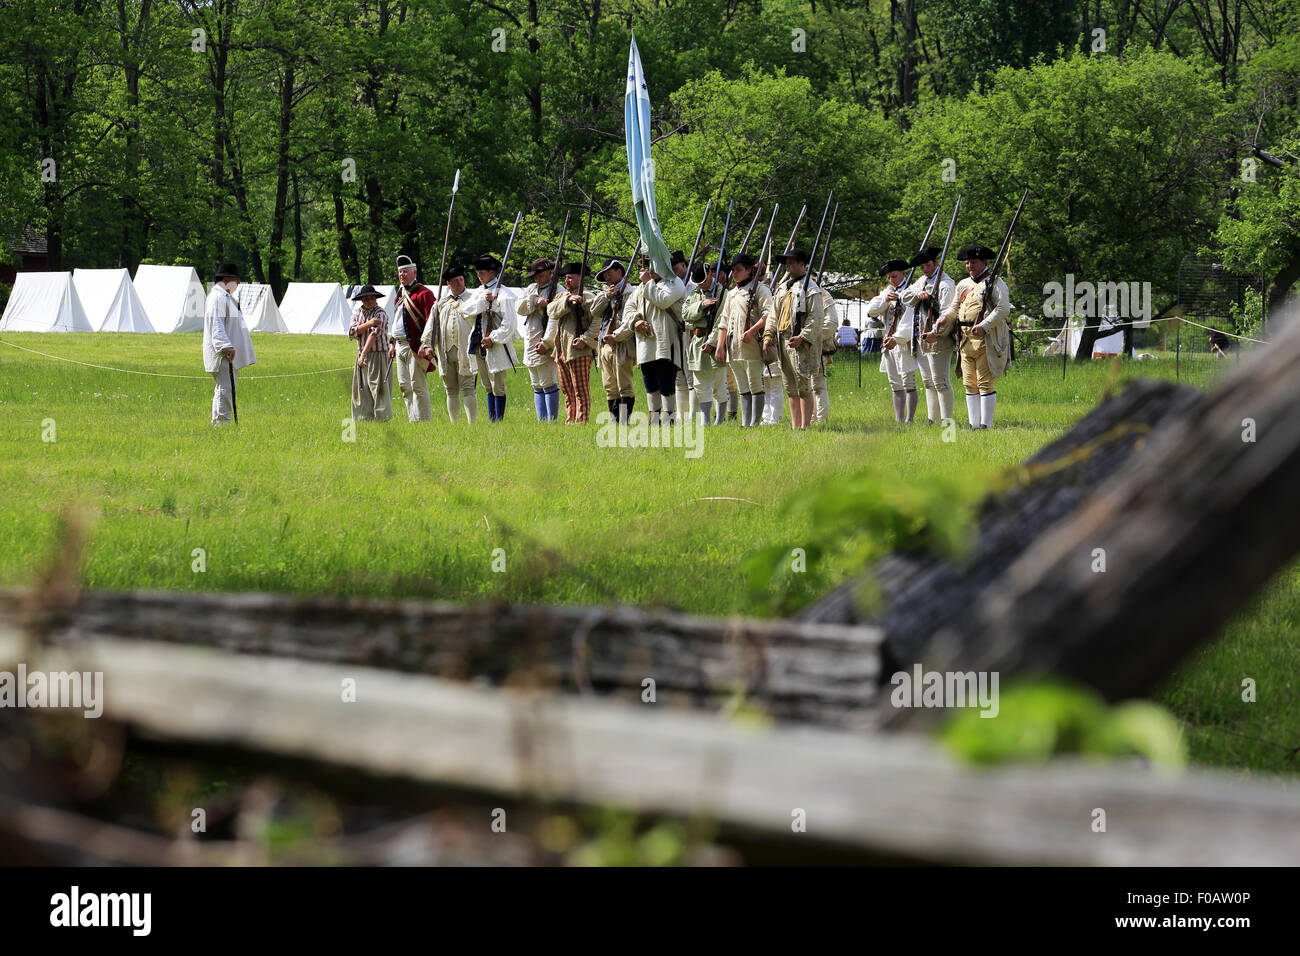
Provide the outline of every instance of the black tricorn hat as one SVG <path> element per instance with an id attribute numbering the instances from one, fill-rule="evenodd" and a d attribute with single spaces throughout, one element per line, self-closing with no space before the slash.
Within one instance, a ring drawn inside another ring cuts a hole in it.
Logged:
<path id="1" fill-rule="evenodd" d="M 563 275 L 586 275 L 586 270 L 584 264 L 580 262 L 574 261 L 569 263 L 564 266 Z"/>
<path id="2" fill-rule="evenodd" d="M 489 253 L 486 253 L 476 258 L 473 262 L 473 267 L 477 270 L 484 270 L 499 271 L 501 267 L 501 263 L 496 257 Z"/>
<path id="3" fill-rule="evenodd" d="M 924 249 L 919 252 L 910 259 L 908 263 L 908 267 L 916 267 L 930 261 L 936 261 L 943 253 L 943 248 L 932 246 Z"/>
<path id="4" fill-rule="evenodd" d="M 214 272 L 214 279 L 219 280 L 230 277 L 239 278 L 240 274 L 237 266 L 231 263 L 221 263 Z"/>
<path id="5" fill-rule="evenodd" d="M 895 258 L 887 261 L 880 269 L 878 273 L 882 277 L 893 271 L 902 271 L 908 268 L 908 262 L 902 259 Z"/>
<path id="6" fill-rule="evenodd" d="M 757 260 L 752 256 L 746 253 L 740 253 L 734 257 L 729 267 L 733 269 L 738 265 L 751 269 L 755 267 Z"/>
<path id="7" fill-rule="evenodd" d="M 687 262 L 684 252 L 680 250 L 676 250 L 671 253 L 670 264 L 674 266 L 678 264 L 686 264 Z"/>
<path id="8" fill-rule="evenodd" d="M 452 265 L 447 267 L 444 273 L 444 282 L 456 277 L 465 278 L 465 270 L 460 265 Z"/>
<path id="9" fill-rule="evenodd" d="M 408 256 L 404 254 L 397 255 L 396 266 L 399 270 L 404 267 L 415 267 L 414 261 Z"/>
<path id="10" fill-rule="evenodd" d="M 703 281 L 710 271 L 717 271 L 717 261 L 706 260 L 695 264 L 690 275 L 691 280 L 698 283 Z"/>
<path id="11" fill-rule="evenodd" d="M 366 284 L 359 289 L 355 294 L 351 296 L 351 301 L 359 301 L 367 297 L 382 298 L 382 297 L 372 284 Z"/>
<path id="12" fill-rule="evenodd" d="M 987 262 L 995 259 L 997 254 L 986 246 L 976 243 L 963 248 L 958 252 L 957 257 L 960 260 L 979 259 Z"/>
<path id="13" fill-rule="evenodd" d="M 540 258 L 533 261 L 531 271 L 527 274 L 527 278 L 534 278 L 539 274 L 553 269 L 553 263 L 548 259 Z"/>
<path id="14" fill-rule="evenodd" d="M 793 260 L 807 264 L 810 260 L 809 253 L 803 247 L 795 247 L 788 252 L 773 256 L 777 261 L 782 262 Z"/>
<path id="15" fill-rule="evenodd" d="M 611 270 L 616 268 L 626 273 L 624 265 L 618 260 L 612 258 L 600 271 L 595 274 L 595 278 L 599 281 L 604 281 L 604 276 Z"/>

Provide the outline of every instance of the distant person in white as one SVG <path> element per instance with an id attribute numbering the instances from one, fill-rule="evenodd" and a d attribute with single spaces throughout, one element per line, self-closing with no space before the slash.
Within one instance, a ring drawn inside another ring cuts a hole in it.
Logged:
<path id="1" fill-rule="evenodd" d="M 202 346 L 205 370 L 214 377 L 214 393 L 212 407 L 212 425 L 230 423 L 232 404 L 232 381 L 237 384 L 237 371 L 256 362 L 251 340 L 233 293 L 240 283 L 237 267 L 226 262 L 214 272 L 215 283 L 206 300 Z"/>

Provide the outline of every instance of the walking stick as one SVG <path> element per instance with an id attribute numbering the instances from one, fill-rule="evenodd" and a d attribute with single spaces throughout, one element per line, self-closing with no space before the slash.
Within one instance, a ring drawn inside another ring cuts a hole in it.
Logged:
<path id="1" fill-rule="evenodd" d="M 232 359 L 228 359 L 228 365 L 229 377 L 231 388 L 231 398 L 234 424 L 238 424 L 237 402 L 236 396 L 235 377 Z"/>

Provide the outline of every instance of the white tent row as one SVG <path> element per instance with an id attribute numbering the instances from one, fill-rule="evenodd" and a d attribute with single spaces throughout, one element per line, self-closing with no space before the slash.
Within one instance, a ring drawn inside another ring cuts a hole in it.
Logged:
<path id="1" fill-rule="evenodd" d="M 206 293 L 196 271 L 192 267 L 140 264 L 132 284 L 153 328 L 157 332 L 197 332 L 202 330 Z"/>
<path id="2" fill-rule="evenodd" d="M 71 272 L 28 272 L 17 274 L 13 288 L 0 321 L 0 331 L 46 332 L 93 331 L 75 291 Z"/>
<path id="3" fill-rule="evenodd" d="M 154 332 L 153 327 L 132 283 L 128 270 L 121 269 L 74 269 L 72 276 L 73 290 L 80 302 L 92 329 L 96 331 L 119 332 Z"/>
<path id="4" fill-rule="evenodd" d="M 246 326 L 250 332 L 287 333 L 289 330 L 276 303 L 270 285 L 261 283 L 243 282 L 236 288 L 235 299 L 244 317 Z"/>

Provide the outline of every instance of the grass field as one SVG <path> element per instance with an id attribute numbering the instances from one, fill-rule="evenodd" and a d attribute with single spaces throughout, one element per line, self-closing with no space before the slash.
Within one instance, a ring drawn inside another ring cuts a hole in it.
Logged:
<path id="1" fill-rule="evenodd" d="M 29 583 L 57 549 L 61 511 L 72 505 L 90 517 L 82 580 L 93 589 L 242 590 L 576 603 L 614 600 L 715 614 L 758 612 L 741 569 L 743 556 L 766 546 L 804 541 L 803 518 L 783 505 L 847 474 L 867 474 L 888 485 L 922 488 L 957 481 L 973 500 L 996 474 L 1055 438 L 1133 372 L 1173 378 L 1173 362 L 1071 364 L 1063 378 L 1058 360 L 1022 360 L 1000 383 L 997 428 L 942 442 L 938 429 L 894 424 L 883 376 L 871 365 L 838 359 L 832 373 L 831 423 L 799 435 L 782 426 L 742 431 L 733 424 L 706 431 L 700 457 L 688 458 L 680 448 L 598 448 L 596 428 L 537 425 L 525 373 L 509 375 L 507 420 L 491 427 L 483 400 L 476 427 L 446 421 L 440 385 L 432 384 L 434 422 L 361 423 L 346 442 L 350 372 L 267 377 L 350 365 L 354 346 L 343 337 L 255 336 L 259 361 L 239 382 L 239 427 L 210 428 L 211 380 L 155 377 L 81 367 L 0 345 L 0 584 Z M 1300 613 L 1300 568 L 1290 568 L 1216 644 L 1189 660 L 1162 699 L 1188 726 L 1193 760 L 1246 769 L 1294 771 L 1300 726 L 1295 623 Z M 85 362 L 172 375 L 202 375 L 198 336 L 4 334 L 3 342 Z M 1183 365 L 1183 377 L 1206 385 L 1223 367 L 1200 357 Z M 1239 685 L 1249 675 L 1260 684 L 1260 703 L 1242 704 Z M 596 374 L 594 409 L 605 408 Z"/>

